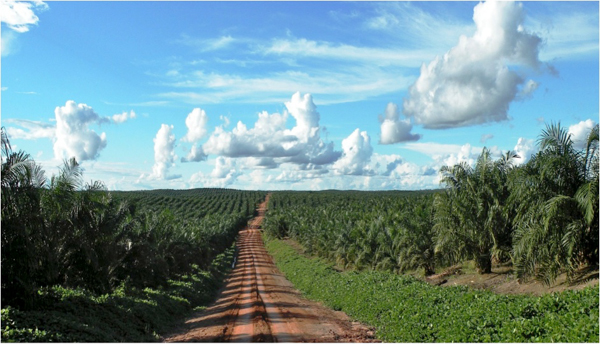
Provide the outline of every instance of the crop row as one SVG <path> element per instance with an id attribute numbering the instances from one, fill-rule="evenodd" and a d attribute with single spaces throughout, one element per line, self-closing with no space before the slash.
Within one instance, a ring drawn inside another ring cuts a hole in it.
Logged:
<path id="1" fill-rule="evenodd" d="M 200 218 L 212 214 L 224 214 L 243 213 L 247 215 L 253 214 L 256 205 L 260 199 L 264 199 L 265 192 L 231 190 L 229 189 L 192 189 L 190 190 L 157 190 L 121 192 L 123 191 L 112 192 L 113 196 L 117 199 L 126 201 L 133 205 L 141 211 L 161 211 L 168 208 L 177 218 Z"/>
<path id="2" fill-rule="evenodd" d="M 516 153 L 510 151 L 495 160 L 490 149 L 484 148 L 473 166 L 464 162 L 451 166 L 443 166 L 440 170 L 441 183 L 445 188 L 436 192 L 375 192 L 339 191 L 307 192 L 274 192 L 265 222 L 265 231 L 272 237 L 290 237 L 297 240 L 307 251 L 327 258 L 345 267 L 402 272 L 408 270 L 423 269 L 425 275 L 433 274 L 436 269 L 470 260 L 481 274 L 491 273 L 494 262 L 511 266 L 518 279 L 536 278 L 551 285 L 562 272 L 571 280 L 580 266 L 597 266 L 599 257 L 598 243 L 599 223 L 599 168 L 598 125 L 591 131 L 585 148 L 577 148 L 567 131 L 558 124 L 551 124 L 540 134 L 538 152 L 525 164 L 518 165 Z"/>

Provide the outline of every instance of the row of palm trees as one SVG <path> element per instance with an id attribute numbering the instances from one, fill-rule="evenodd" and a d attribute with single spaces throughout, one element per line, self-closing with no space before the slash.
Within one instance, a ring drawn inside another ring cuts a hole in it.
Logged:
<path id="1" fill-rule="evenodd" d="M 549 124 L 538 139 L 539 152 L 532 156 L 528 163 L 519 167 L 513 166 L 515 155 L 509 152 L 499 160 L 493 161 L 488 150 L 483 151 L 473 169 L 465 163 L 441 169 L 446 191 L 436 196 L 435 231 L 438 239 L 437 250 L 451 256 L 455 262 L 462 259 L 474 259 L 479 270 L 483 273 L 490 272 L 492 260 L 513 262 L 518 278 L 533 276 L 547 283 L 552 282 L 564 271 L 569 279 L 580 265 L 598 265 L 598 125 L 590 131 L 584 149 L 576 149 L 569 132 L 558 124 Z"/>
<path id="2" fill-rule="evenodd" d="M 298 241 L 308 253 L 320 255 L 333 261 L 343 268 L 388 270 L 398 272 L 422 268 L 429 274 L 435 270 L 436 260 L 434 250 L 432 230 L 433 224 L 433 194 L 416 194 L 412 195 L 381 193 L 325 192 L 320 193 L 304 192 L 273 192 L 269 202 L 269 208 L 263 227 L 266 235 L 279 238 L 290 237 Z"/>
<path id="3" fill-rule="evenodd" d="M 231 246 L 239 229 L 243 227 L 252 213 L 247 211 L 224 214 L 213 213 L 201 218 L 190 216 L 176 216 L 168 210 L 137 211 L 134 204 L 113 197 L 100 182 L 84 183 L 81 166 L 73 159 L 66 161 L 57 175 L 47 180 L 41 167 L 26 153 L 13 151 L 5 132 L 2 129 L 1 275 L 1 294 L 3 307 L 9 305 L 27 308 L 35 304 L 37 292 L 41 287 L 59 285 L 71 288 L 83 288 L 99 293 L 107 293 L 124 284 L 139 288 L 165 286 L 168 280 L 190 272 L 196 267 L 206 268 L 217 254 Z M 238 203 L 236 198 L 226 201 Z"/>
<path id="4" fill-rule="evenodd" d="M 309 193 L 273 193 L 264 227 L 268 235 L 278 237 L 288 236 L 297 240 L 309 251 L 328 258 L 347 268 L 360 268 L 385 269 L 399 272 L 422 268 L 426 275 L 433 274 L 436 268 L 472 260 L 480 273 L 490 273 L 494 262 L 512 264 L 518 277 L 523 279 L 534 277 L 550 284 L 564 271 L 569 279 L 581 265 L 598 265 L 598 159 L 598 125 L 591 130 L 584 149 L 577 149 L 566 129 L 557 124 L 549 124 L 538 139 L 539 151 L 523 166 L 515 166 L 516 153 L 508 152 L 495 160 L 485 147 L 473 167 L 465 162 L 451 166 L 445 166 L 440 170 L 443 189 L 435 194 L 412 197 L 400 194 L 341 192 Z"/>

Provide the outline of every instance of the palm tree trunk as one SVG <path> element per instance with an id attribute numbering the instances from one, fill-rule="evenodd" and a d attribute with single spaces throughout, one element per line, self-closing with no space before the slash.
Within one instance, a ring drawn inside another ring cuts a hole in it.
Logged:
<path id="1" fill-rule="evenodd" d="M 476 260 L 476 266 L 479 274 L 484 274 L 491 273 L 492 262 L 490 252 L 489 254 L 489 250 L 487 253 L 483 252 L 480 252 L 480 253 Z"/>

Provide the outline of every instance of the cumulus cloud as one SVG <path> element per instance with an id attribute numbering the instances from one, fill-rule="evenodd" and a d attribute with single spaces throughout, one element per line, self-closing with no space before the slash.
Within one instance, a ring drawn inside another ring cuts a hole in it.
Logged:
<path id="1" fill-rule="evenodd" d="M 182 175 L 168 175 L 169 168 L 173 166 L 176 156 L 174 152 L 175 144 L 175 135 L 172 133 L 173 125 L 161 124 L 161 127 L 158 131 L 154 139 L 154 156 L 155 162 L 152 173 L 148 177 L 148 179 L 169 180 L 180 178 Z"/>
<path id="2" fill-rule="evenodd" d="M 573 141 L 573 144 L 576 149 L 585 149 L 587 143 L 587 139 L 589 134 L 591 130 L 596 124 L 593 120 L 589 119 L 580 122 L 569 127 L 568 132 L 571 136 L 571 140 Z"/>
<path id="3" fill-rule="evenodd" d="M 4 122 L 18 126 L 7 127 L 7 134 L 14 139 L 20 139 L 33 140 L 41 138 L 48 138 L 52 140 L 55 158 L 60 159 L 75 157 L 79 161 L 94 160 L 98 157 L 99 153 L 107 144 L 106 133 L 99 134 L 89 128 L 93 124 L 99 125 L 105 123 L 122 123 L 129 119 L 136 118 L 136 114 L 133 110 L 108 117 L 99 116 L 88 104 L 78 104 L 72 100 L 68 100 L 64 106 L 55 107 L 55 124 L 19 119 L 8 119 Z"/>
<path id="4" fill-rule="evenodd" d="M 478 156 L 481 154 L 483 147 L 475 147 L 467 143 L 463 145 L 451 144 L 444 144 L 432 142 L 415 143 L 406 143 L 405 148 L 425 154 L 432 158 L 434 161 L 429 167 L 439 171 L 440 167 L 445 165 L 450 166 L 463 162 L 465 162 L 470 165 L 474 164 Z M 503 153 L 495 146 L 491 147 L 488 147 L 493 157 L 499 157 Z"/>
<path id="5" fill-rule="evenodd" d="M 355 131 L 342 141 L 342 156 L 332 166 L 336 174 L 355 175 L 365 175 L 372 174 L 373 170 L 368 167 L 373 150 L 373 149 L 370 143 L 370 138 L 365 130 L 361 132 L 358 128 Z"/>
<path id="6" fill-rule="evenodd" d="M 411 134 L 412 126 L 409 119 L 404 120 L 400 120 L 398 106 L 393 103 L 389 103 L 386 107 L 384 114 L 384 116 L 380 116 L 381 130 L 379 144 L 390 144 L 409 141 L 415 141 L 420 139 L 422 135 L 416 134 Z"/>
<path id="7" fill-rule="evenodd" d="M 29 31 L 29 26 L 38 24 L 39 19 L 33 10 L 42 11 L 48 8 L 47 4 L 41 1 L 34 1 L 30 2 L 9 0 L 1 0 L 0 5 L 1 21 L 7 25 L 11 29 L 20 33 Z"/>
<path id="8" fill-rule="evenodd" d="M 205 136 L 207 131 L 206 126 L 208 119 L 205 111 L 199 108 L 194 108 L 188 115 L 185 121 L 186 126 L 188 130 L 187 134 L 182 138 L 182 141 L 189 142 L 195 142 L 199 140 Z"/>
<path id="9" fill-rule="evenodd" d="M 244 165 L 248 168 L 271 169 L 275 168 L 279 166 L 275 161 L 273 158 L 267 157 L 259 157 L 261 158 L 253 157 L 247 157 L 249 158 L 245 158 L 245 163 Z"/>
<path id="10" fill-rule="evenodd" d="M 112 116 L 112 119 L 114 123 L 119 123 L 117 124 L 123 123 L 130 119 L 134 119 L 137 117 L 135 112 L 132 110 L 129 112 L 125 111 L 120 114 L 116 114 Z"/>
<path id="11" fill-rule="evenodd" d="M 267 164 L 272 166 L 276 158 L 278 163 L 290 163 L 301 165 L 305 168 L 316 165 L 323 165 L 331 163 L 339 157 L 341 153 L 333 150 L 333 143 L 326 144 L 320 137 L 320 131 L 319 122 L 320 116 L 310 94 L 301 95 L 298 91 L 292 96 L 291 100 L 285 103 L 286 109 L 283 114 L 276 113 L 270 114 L 264 111 L 258 114 L 258 119 L 255 123 L 253 128 L 249 128 L 240 121 L 231 131 L 227 131 L 221 126 L 217 127 L 202 147 L 205 154 L 213 154 L 233 158 L 248 157 L 273 159 Z M 291 114 L 297 124 L 291 129 L 286 129 L 286 123 Z"/>
<path id="12" fill-rule="evenodd" d="M 234 159 L 222 157 L 217 157 L 215 167 L 211 173 L 211 177 L 221 179 L 230 177 L 237 174 L 235 168 L 236 164 Z"/>
<path id="13" fill-rule="evenodd" d="M 513 150 L 519 157 L 514 159 L 514 165 L 521 165 L 527 163 L 532 155 L 536 152 L 537 149 L 534 140 L 521 137 L 518 141 Z"/>
<path id="14" fill-rule="evenodd" d="M 219 156 L 215 160 L 215 167 L 208 176 L 201 172 L 199 172 L 191 176 L 190 181 L 192 184 L 201 185 L 205 187 L 225 187 L 230 185 L 235 182 L 237 178 L 241 175 L 241 171 L 237 167 L 236 159 Z"/>
<path id="15" fill-rule="evenodd" d="M 203 161 L 207 159 L 207 155 L 204 152 L 202 146 L 198 146 L 194 144 L 191 149 L 187 156 L 181 158 L 181 162 L 196 162 Z"/>
<path id="16" fill-rule="evenodd" d="M 294 183 L 298 183 L 306 180 L 310 180 L 322 177 L 328 172 L 324 170 L 307 171 L 289 170 L 284 170 L 278 175 L 273 180 L 277 182 Z"/>
<path id="17" fill-rule="evenodd" d="M 61 159 L 75 157 L 78 161 L 93 160 L 97 158 L 101 150 L 107 146 L 106 133 L 98 134 L 89 128 L 90 125 L 108 122 L 107 118 L 101 117 L 89 106 L 83 103 L 78 104 L 69 99 L 63 107 L 56 107 L 55 112 L 56 125 L 54 141 L 54 153 L 55 157 Z"/>
<path id="18" fill-rule="evenodd" d="M 461 36 L 458 44 L 442 56 L 438 56 L 428 64 L 422 64 L 419 78 L 409 89 L 409 96 L 403 102 L 403 113 L 407 116 L 412 117 L 426 128 L 439 129 L 473 125 L 506 120 L 510 103 L 514 100 L 524 79 L 508 66 L 522 66 L 538 69 L 540 64 L 538 53 L 542 41 L 540 37 L 527 32 L 523 27 L 525 15 L 521 4 L 510 2 L 492 1 L 475 5 L 473 19 L 477 28 L 472 37 Z"/>
<path id="19" fill-rule="evenodd" d="M 186 135 L 181 140 L 185 142 L 189 142 L 193 143 L 203 138 L 207 134 L 206 126 L 208 119 L 205 111 L 199 108 L 195 108 L 187 115 L 185 122 L 188 130 Z M 186 157 L 181 159 L 182 162 L 197 162 L 206 160 L 207 155 L 204 151 L 203 147 L 196 144 L 194 144 Z"/>

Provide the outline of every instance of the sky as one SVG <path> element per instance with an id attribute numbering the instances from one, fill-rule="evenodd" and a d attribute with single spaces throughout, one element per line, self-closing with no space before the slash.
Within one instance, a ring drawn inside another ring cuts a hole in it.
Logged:
<path id="1" fill-rule="evenodd" d="M 14 150 L 24 150 L 45 168 L 47 178 L 57 173 L 64 160 L 74 156 L 83 168 L 85 181 L 102 180 L 109 190 L 178 189 L 213 187 L 258 190 L 411 190 L 440 188 L 438 169 L 464 161 L 473 165 L 484 146 L 490 149 L 496 158 L 510 149 L 520 155 L 515 164 L 523 164 L 538 150 L 536 139 L 547 124 L 560 122 L 580 148 L 590 128 L 599 122 L 599 2 L 87 2 L 20 2 L 0 0 L 1 28 L 1 124 L 5 127 Z"/>

